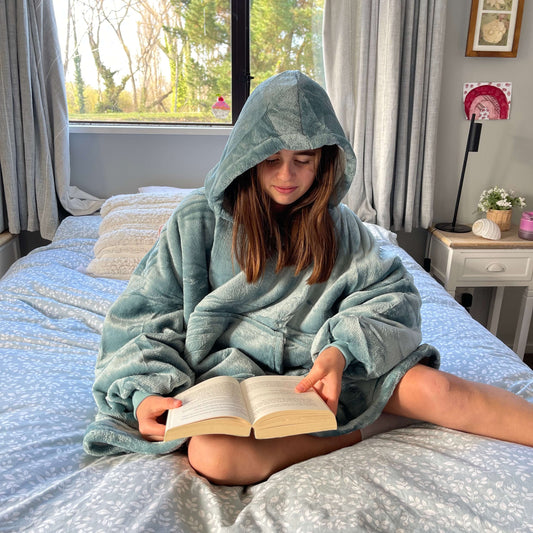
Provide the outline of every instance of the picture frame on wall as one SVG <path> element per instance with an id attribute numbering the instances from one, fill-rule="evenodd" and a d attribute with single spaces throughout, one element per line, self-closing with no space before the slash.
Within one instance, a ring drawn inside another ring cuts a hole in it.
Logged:
<path id="1" fill-rule="evenodd" d="M 524 4 L 525 0 L 472 0 L 468 35 L 467 39 L 466 56 L 473 57 L 517 57 L 517 52 Z"/>

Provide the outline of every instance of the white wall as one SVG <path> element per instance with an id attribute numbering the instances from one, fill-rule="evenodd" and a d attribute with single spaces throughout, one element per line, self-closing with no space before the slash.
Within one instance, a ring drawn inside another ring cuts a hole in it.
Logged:
<path id="1" fill-rule="evenodd" d="M 141 130 L 129 126 L 86 127 L 72 126 L 70 136 L 71 183 L 97 196 L 105 198 L 116 194 L 136 192 L 139 186 L 156 184 L 177 186 L 186 188 L 202 186 L 207 173 L 219 159 L 228 137 L 231 128 L 223 127 L 202 127 L 174 129 L 156 126 L 152 128 Z"/>

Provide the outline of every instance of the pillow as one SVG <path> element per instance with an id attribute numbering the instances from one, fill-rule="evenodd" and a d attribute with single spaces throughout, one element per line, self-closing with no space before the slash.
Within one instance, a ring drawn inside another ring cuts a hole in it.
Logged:
<path id="1" fill-rule="evenodd" d="M 127 280 L 141 260 L 157 241 L 161 227 L 165 224 L 177 206 L 193 189 L 178 189 L 170 187 L 163 191 L 151 190 L 147 192 L 119 195 L 110 198 L 103 204 L 100 212 L 102 219 L 98 232 L 99 236 L 94 248 L 95 257 L 89 264 L 86 270 L 88 274 L 98 277 L 104 277 Z"/>
<path id="2" fill-rule="evenodd" d="M 182 192 L 186 192 L 190 189 L 182 189 L 170 186 L 144 186 L 138 188 L 138 193 L 167 193 Z"/>
<path id="3" fill-rule="evenodd" d="M 364 222 L 365 226 L 374 237 L 378 241 L 383 241 L 397 245 L 398 244 L 397 239 L 397 235 L 389 230 L 386 229 L 378 225 L 368 222 Z"/>

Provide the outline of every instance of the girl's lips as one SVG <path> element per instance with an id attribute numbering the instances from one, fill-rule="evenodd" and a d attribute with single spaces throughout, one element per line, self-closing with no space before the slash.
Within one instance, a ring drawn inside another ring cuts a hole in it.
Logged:
<path id="1" fill-rule="evenodd" d="M 296 190 L 298 188 L 296 187 L 284 187 L 274 186 L 274 189 L 280 193 L 283 194 L 289 194 Z"/>

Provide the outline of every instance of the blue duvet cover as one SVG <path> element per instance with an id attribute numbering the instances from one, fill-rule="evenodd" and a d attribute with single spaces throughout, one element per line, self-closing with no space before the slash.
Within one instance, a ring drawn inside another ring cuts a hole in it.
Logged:
<path id="1" fill-rule="evenodd" d="M 191 469 L 184 453 L 156 456 L 132 454 L 94 458 L 85 454 L 82 447 L 83 434 L 96 413 L 91 390 L 103 319 L 108 308 L 125 286 L 125 281 L 87 276 L 85 269 L 93 256 L 100 217 L 68 217 L 60 227 L 53 242 L 16 262 L 0 283 L 0 531 L 163 531 L 270 531 L 281 532 L 368 531 L 533 532 L 533 449 L 465 434 L 421 423 L 373 437 L 358 445 L 290 467 L 258 485 L 243 487 L 213 486 Z M 442 369 L 460 376 L 505 387 L 533 401 L 533 372 L 517 356 L 471 317 L 393 241 L 389 233 L 371 225 L 370 229 L 385 247 L 394 247 L 414 277 L 423 299 L 423 340 L 440 350 Z"/>

